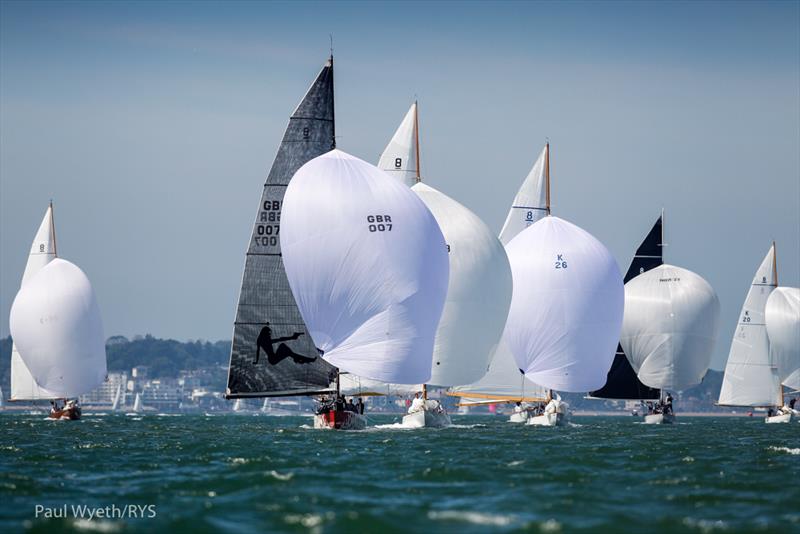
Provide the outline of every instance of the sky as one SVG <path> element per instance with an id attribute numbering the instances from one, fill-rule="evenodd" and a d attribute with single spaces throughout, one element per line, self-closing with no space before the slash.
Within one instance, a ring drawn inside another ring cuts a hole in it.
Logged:
<path id="1" fill-rule="evenodd" d="M 22 276 L 29 247 L 50 199 L 54 200 L 59 254 L 83 268 L 94 285 L 108 336 L 146 334 L 181 339 L 230 339 L 246 249 L 265 179 L 290 114 L 327 57 L 334 36 L 337 147 L 374 163 L 415 97 L 420 101 L 421 168 L 424 180 L 468 207 L 498 233 L 515 193 L 548 138 L 551 143 L 552 213 L 582 226 L 608 246 L 624 273 L 637 246 L 664 207 L 666 215 L 666 261 L 701 274 L 716 289 L 723 310 L 712 368 L 723 369 L 741 305 L 757 266 L 776 239 L 780 285 L 800 286 L 800 2 L 315 3 L 199 2 L 4 2 L 0 3 L 0 335 L 8 335 L 8 314 Z"/>

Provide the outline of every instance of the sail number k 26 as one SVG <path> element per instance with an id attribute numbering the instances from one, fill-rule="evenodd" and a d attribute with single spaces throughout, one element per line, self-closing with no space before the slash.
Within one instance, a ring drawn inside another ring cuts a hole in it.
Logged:
<path id="1" fill-rule="evenodd" d="M 558 254 L 557 256 L 557 260 L 555 262 L 555 268 L 558 269 L 566 269 L 567 267 L 567 261 L 564 259 L 562 254 Z"/>
<path id="2" fill-rule="evenodd" d="M 259 220 L 256 226 L 256 234 L 254 238 L 257 244 L 263 246 L 277 246 L 280 227 L 281 201 L 275 200 L 267 200 L 263 202 L 262 209 L 259 213 Z"/>
<path id="3" fill-rule="evenodd" d="M 393 225 L 391 221 L 391 216 L 387 215 L 367 215 L 368 228 L 370 232 L 376 232 L 392 231 Z"/>

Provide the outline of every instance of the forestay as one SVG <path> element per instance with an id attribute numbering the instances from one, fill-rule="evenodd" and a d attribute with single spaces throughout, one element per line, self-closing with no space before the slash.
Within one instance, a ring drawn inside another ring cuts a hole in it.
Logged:
<path id="1" fill-rule="evenodd" d="M 800 375 L 800 289 L 789 287 L 778 287 L 772 292 L 767 301 L 765 311 L 765 320 L 772 360 L 777 367 L 780 380 L 785 385 L 794 389 L 800 389 Z"/>
<path id="2" fill-rule="evenodd" d="M 410 187 L 416 183 L 419 177 L 418 138 L 417 103 L 415 102 L 410 108 L 396 132 L 380 157 L 378 167 L 386 172 L 391 176 Z"/>
<path id="3" fill-rule="evenodd" d="M 333 62 L 332 57 L 323 68 L 292 115 L 264 186 L 248 246 L 235 320 L 227 389 L 227 397 L 246 397 L 314 394 L 329 391 L 337 370 L 320 358 L 299 312 L 287 280 L 280 248 L 281 213 L 284 194 L 292 175 L 306 162 L 335 147 Z"/>
<path id="4" fill-rule="evenodd" d="M 765 309 L 767 301 L 777 284 L 777 274 L 775 264 L 775 250 L 773 244 L 756 272 L 742 308 L 732 342 L 726 366 L 719 398 L 719 404 L 737 406 L 774 406 L 780 403 L 780 381 L 777 368 L 771 360 L 765 321 Z"/>
<path id="5" fill-rule="evenodd" d="M 326 360 L 347 372 L 385 382 L 411 384 L 427 382 L 430 378 L 434 338 L 446 296 L 448 280 L 448 262 L 446 244 L 434 218 L 424 204 L 411 190 L 376 167 L 339 150 L 334 150 L 309 162 L 298 170 L 286 191 L 280 239 L 289 283 L 303 318 L 317 347 L 322 351 Z"/>
<path id="6" fill-rule="evenodd" d="M 37 383 L 59 398 L 73 398 L 90 391 L 102 383 L 106 376 L 106 356 L 102 324 L 99 310 L 91 284 L 83 272 L 71 262 L 55 258 L 22 286 L 13 303 L 10 316 L 10 330 L 19 350 L 20 355 Z"/>
<path id="7" fill-rule="evenodd" d="M 444 386 L 468 384 L 479 379 L 485 374 L 503 331 L 511 299 L 512 287 L 511 272 L 505 249 L 481 219 L 459 203 L 424 183 L 417 183 L 412 189 L 422 200 L 434 216 L 445 238 L 449 255 L 449 283 L 445 305 L 436 335 L 430 384 Z"/>
<path id="8" fill-rule="evenodd" d="M 548 216 L 523 231 L 506 246 L 514 283 L 512 302 L 504 337 L 519 367 L 532 381 L 552 389 L 571 392 L 586 392 L 600 387 L 613 360 L 622 322 L 624 293 L 622 278 L 614 259 L 604 245 L 586 231 L 560 218 Z"/>
<path id="9" fill-rule="evenodd" d="M 691 271 L 675 266 L 664 264 L 637 276 L 625 285 L 625 310 L 620 342 L 639 379 L 648 386 L 665 389 L 683 389 L 699 384 L 707 372 L 718 332 L 720 307 L 716 293 L 706 280 Z"/>
<path id="10" fill-rule="evenodd" d="M 52 203 L 48 208 L 32 243 L 21 285 L 22 286 L 45 266 L 56 257 L 56 244 Z M 55 399 L 57 395 L 39 386 L 22 359 L 17 349 L 16 342 L 12 342 L 12 348 L 10 369 L 11 379 L 11 400 L 20 400 Z"/>

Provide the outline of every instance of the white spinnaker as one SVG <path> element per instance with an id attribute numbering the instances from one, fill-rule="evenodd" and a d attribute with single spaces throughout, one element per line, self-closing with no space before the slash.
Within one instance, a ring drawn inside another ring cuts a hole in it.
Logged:
<path id="1" fill-rule="evenodd" d="M 500 240 L 505 246 L 520 232 L 547 215 L 547 191 L 546 174 L 547 170 L 546 161 L 549 156 L 549 145 L 546 145 L 539 156 L 517 193 L 500 234 Z"/>
<path id="2" fill-rule="evenodd" d="M 430 379 L 434 337 L 442 312 L 448 286 L 448 261 L 445 241 L 433 215 L 410 189 L 374 166 L 339 150 L 333 150 L 308 162 L 296 172 L 287 189 L 283 207 L 280 239 L 288 280 L 302 316 L 317 347 L 322 350 L 327 361 L 347 372 L 385 382 L 408 384 L 424 383 Z"/>
<path id="3" fill-rule="evenodd" d="M 423 183 L 418 183 L 411 188 L 422 200 L 434 216 L 444 236 L 449 254 L 449 282 L 446 301 L 436 336 L 433 356 L 432 375 L 428 383 L 441 386 L 450 386 L 468 384 L 479 379 L 485 374 L 503 331 L 511 300 L 512 286 L 511 271 L 504 247 L 479 217 L 459 203 L 435 189 Z"/>
<path id="4" fill-rule="evenodd" d="M 614 259 L 605 246 L 590 234 L 573 224 L 556 217 L 548 216 L 521 232 L 506 247 L 511 266 L 514 285 L 512 301 L 504 337 L 519 367 L 529 379 L 551 389 L 570 392 L 592 391 L 603 385 L 615 354 L 623 317 L 624 295 L 622 276 Z"/>
<path id="5" fill-rule="evenodd" d="M 625 309 L 620 341 L 627 357 L 642 383 L 650 387 L 673 390 L 686 388 L 699 384 L 707 372 L 718 332 L 720 307 L 718 297 L 708 282 L 695 273 L 679 267 L 663 264 L 628 281 L 625 285 Z"/>
<path id="6" fill-rule="evenodd" d="M 389 143 L 380 157 L 378 167 L 386 172 L 391 176 L 410 187 L 417 182 L 418 171 L 417 148 L 416 144 L 417 132 L 417 103 L 415 102 L 409 110 Z"/>
<path id="7" fill-rule="evenodd" d="M 789 287 L 778 287 L 772 292 L 767 301 L 765 311 L 765 320 L 772 360 L 777 367 L 780 380 L 789 387 L 796 388 L 800 385 L 800 379 L 789 379 L 794 375 L 800 376 L 800 289 Z"/>
<path id="8" fill-rule="evenodd" d="M 771 360 L 765 321 L 765 309 L 767 301 L 777 284 L 774 265 L 775 252 L 773 244 L 763 260 L 756 273 L 743 305 L 731 345 L 718 401 L 720 405 L 743 406 L 776 406 L 780 401 L 780 381 L 777 368 Z"/>
<path id="9" fill-rule="evenodd" d="M 18 293 L 11 308 L 10 329 L 23 360 L 38 384 L 60 398 L 75 397 L 88 392 L 100 385 L 106 378 L 106 357 L 102 323 L 98 306 L 89 280 L 76 265 L 56 257 L 25 283 Z"/>
<path id="10" fill-rule="evenodd" d="M 549 390 L 531 381 L 522 373 L 517 365 L 513 355 L 505 343 L 501 341 L 490 364 L 488 372 L 478 381 L 468 385 L 452 388 L 451 393 L 457 396 L 474 399 L 482 399 L 481 402 L 486 402 L 486 399 L 498 399 L 498 402 L 527 399 L 532 401 L 546 399 L 549 395 Z"/>
<path id="11" fill-rule="evenodd" d="M 43 267 L 56 257 L 56 250 L 52 206 L 49 206 L 32 243 L 28 259 L 22 279 L 21 286 L 25 284 L 27 280 L 33 277 Z M 11 400 L 27 400 L 50 399 L 56 398 L 55 394 L 39 386 L 31 374 L 21 357 L 14 341 L 12 345 L 11 364 L 10 368 L 11 374 Z"/>

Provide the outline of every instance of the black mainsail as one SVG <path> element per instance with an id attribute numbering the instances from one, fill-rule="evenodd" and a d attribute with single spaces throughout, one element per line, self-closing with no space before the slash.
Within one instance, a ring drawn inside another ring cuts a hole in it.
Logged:
<path id="1" fill-rule="evenodd" d="M 608 374 L 606 384 L 600 389 L 590 393 L 590 397 L 606 399 L 635 400 L 656 400 L 660 398 L 660 390 L 645 385 L 638 378 L 636 373 L 629 362 L 620 344 L 618 344 L 616 355 Z M 625 283 L 639 275 L 663 264 L 663 214 L 657 220 L 644 240 L 639 247 L 624 278 Z"/>
<path id="2" fill-rule="evenodd" d="M 333 60 L 331 56 L 292 115 L 264 186 L 247 253 L 235 321 L 226 394 L 227 398 L 302 395 L 310 395 L 329 391 L 330 385 L 336 380 L 337 369 L 321 358 L 304 323 L 289 285 L 282 260 L 279 237 L 281 208 L 286 188 L 295 172 L 308 161 L 335 148 Z"/>

